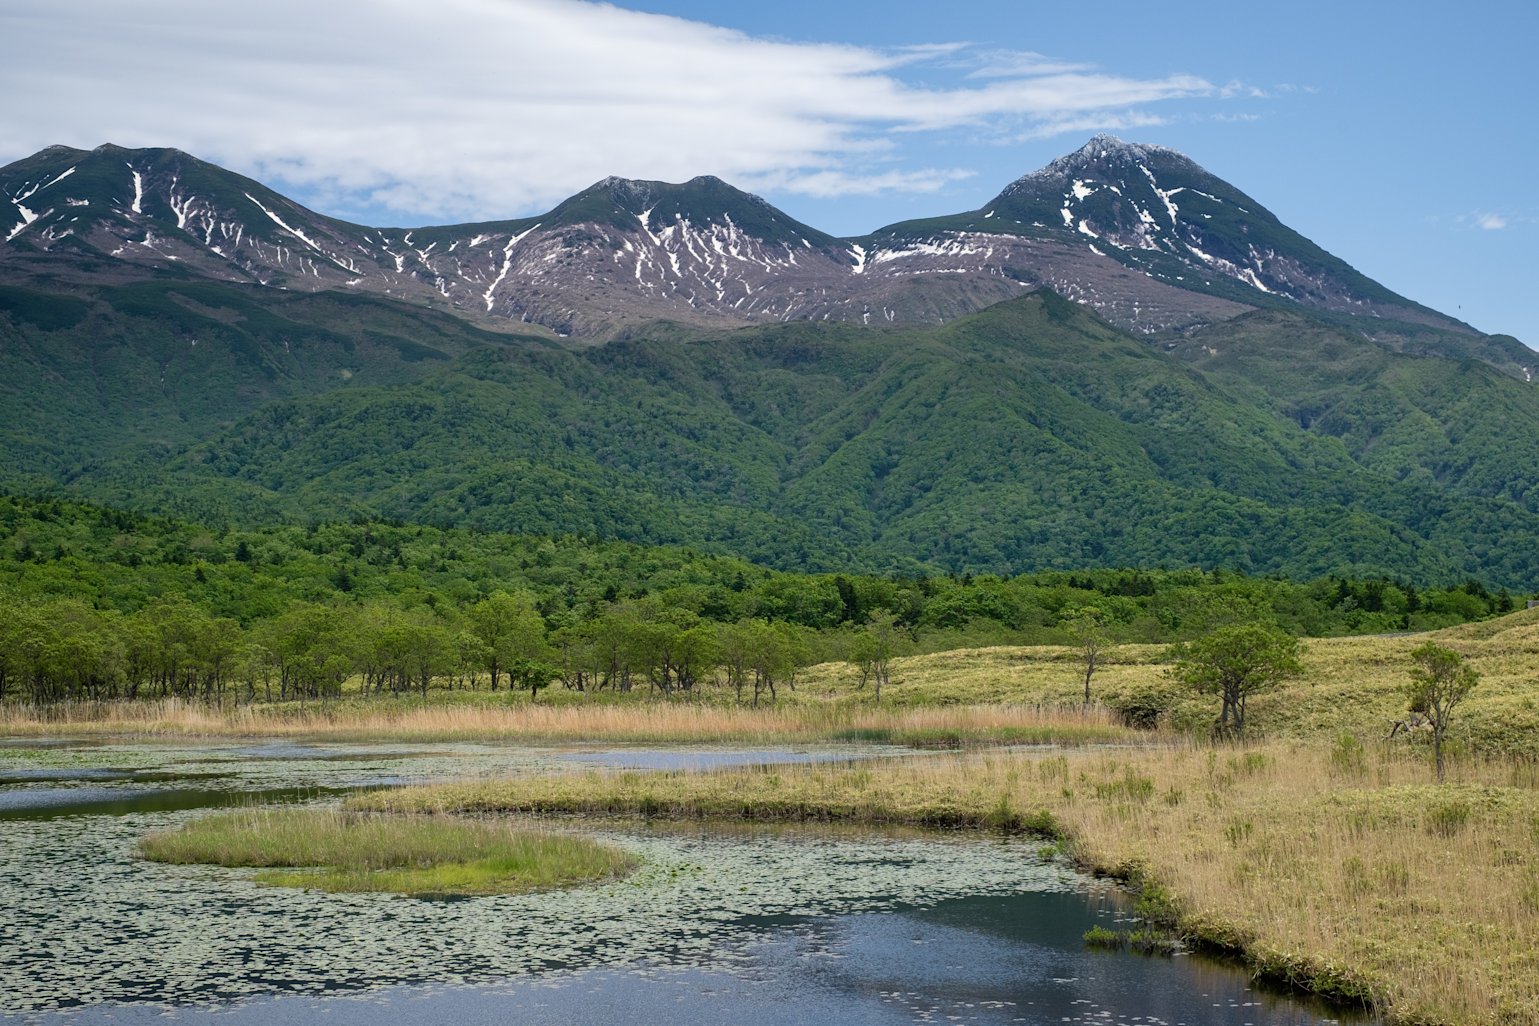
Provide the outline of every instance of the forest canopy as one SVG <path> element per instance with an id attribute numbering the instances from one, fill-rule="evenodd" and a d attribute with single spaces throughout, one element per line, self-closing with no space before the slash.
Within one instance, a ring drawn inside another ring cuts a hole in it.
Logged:
<path id="1" fill-rule="evenodd" d="M 1469 581 L 1454 587 L 1420 588 L 1408 580 L 1328 578 L 1306 583 L 1199 569 L 1048 571 L 1016 576 L 797 574 L 683 548 L 487 533 L 372 521 L 242 530 L 213 528 L 61 500 L 0 497 L 0 697 L 40 700 L 150 696 L 274 698 L 336 696 L 348 680 L 368 691 L 425 692 L 429 687 L 502 685 L 537 692 L 557 680 L 570 687 L 691 691 L 703 679 L 723 680 L 739 695 L 770 696 L 804 664 L 849 656 L 874 622 L 896 628 L 906 649 L 936 651 L 961 645 L 1073 643 L 1076 611 L 1090 605 L 1102 611 L 1112 641 L 1174 642 L 1202 635 L 1222 611 L 1243 603 L 1291 634 L 1317 636 L 1429 629 L 1503 613 L 1520 605 L 1516 596 Z"/>

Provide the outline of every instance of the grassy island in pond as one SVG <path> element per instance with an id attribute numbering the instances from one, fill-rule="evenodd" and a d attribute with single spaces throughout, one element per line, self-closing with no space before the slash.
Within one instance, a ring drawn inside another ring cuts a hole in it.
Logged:
<path id="1" fill-rule="evenodd" d="M 363 814 L 326 809 L 256 809 L 198 819 L 177 830 L 147 835 L 140 844 L 145 856 L 161 862 L 262 868 L 258 882 L 342 892 L 378 891 L 427 896 L 508 894 L 563 887 L 617 877 L 632 868 L 635 860 L 619 849 L 584 838 L 521 827 L 503 822 L 488 822 L 442 816 L 396 816 Z"/>

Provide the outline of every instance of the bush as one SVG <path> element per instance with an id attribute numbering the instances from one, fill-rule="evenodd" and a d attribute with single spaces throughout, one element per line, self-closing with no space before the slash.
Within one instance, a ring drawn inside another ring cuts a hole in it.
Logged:
<path id="1" fill-rule="evenodd" d="M 1131 685 L 1116 693 L 1106 695 L 1103 700 L 1125 725 L 1132 728 L 1151 730 L 1158 727 L 1162 718 L 1173 708 L 1176 700 L 1176 693 L 1162 682 L 1151 681 Z"/>

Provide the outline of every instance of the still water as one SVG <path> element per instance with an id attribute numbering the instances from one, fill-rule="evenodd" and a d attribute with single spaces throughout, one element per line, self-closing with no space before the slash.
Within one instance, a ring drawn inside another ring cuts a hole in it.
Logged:
<path id="1" fill-rule="evenodd" d="M 349 790 L 418 781 L 583 770 L 595 765 L 684 767 L 858 757 L 871 750 L 757 751 L 555 749 L 473 745 L 311 746 L 287 744 L 182 748 L 114 744 L 0 749 L 0 1016 L 3 1023 L 376 1023 L 1009 1023 L 1153 1026 L 1306 1026 L 1346 1018 L 1331 1009 L 1251 990 L 1244 974 L 1197 957 L 1165 959 L 1085 950 L 1080 936 L 1092 924 L 1116 925 L 1124 905 L 1117 893 L 1041 856 L 1032 842 L 846 830 L 653 828 L 557 822 L 557 829 L 583 830 L 637 853 L 644 867 L 626 880 L 563 892 L 443 901 L 376 895 L 334 895 L 257 886 L 246 871 L 158 865 L 136 857 L 136 839 L 216 807 L 251 801 L 332 802 Z"/>

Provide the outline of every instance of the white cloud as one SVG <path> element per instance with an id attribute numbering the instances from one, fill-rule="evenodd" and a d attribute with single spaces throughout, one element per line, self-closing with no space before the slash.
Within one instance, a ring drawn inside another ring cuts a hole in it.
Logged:
<path id="1" fill-rule="evenodd" d="M 963 169 L 922 168 L 915 170 L 894 170 L 879 172 L 855 173 L 831 170 L 748 175 L 739 182 L 743 187 L 760 191 L 781 190 L 821 198 L 855 195 L 873 195 L 892 192 L 909 193 L 927 193 L 937 191 L 952 183 L 973 177 L 975 172 Z"/>
<path id="2" fill-rule="evenodd" d="M 988 50 L 979 52 L 972 57 L 976 66 L 969 72 L 969 78 L 990 78 L 1085 72 L 1094 70 L 1093 65 L 1056 59 L 1033 51 Z"/>
<path id="3" fill-rule="evenodd" d="M 1509 227 L 1509 221 L 1503 216 L 1492 213 L 1482 213 L 1475 216 L 1475 223 L 1483 230 L 1501 230 Z"/>
<path id="4" fill-rule="evenodd" d="M 1068 134 L 1107 133 L 1124 132 L 1141 128 L 1162 126 L 1168 122 L 1164 117 L 1137 111 L 1094 111 L 1084 114 L 1046 119 L 1021 132 L 1008 137 L 1007 142 L 1022 142 L 1038 140 Z"/>
<path id="5" fill-rule="evenodd" d="M 951 42 L 887 50 L 760 39 L 706 24 L 578 0 L 270 0 L 250 5 L 200 0 L 23 0 L 0 11 L 0 36 L 9 41 L 0 86 L 13 99 L 0 126 L 0 152 L 18 158 L 54 141 L 87 148 L 109 141 L 128 146 L 172 145 L 253 175 L 357 205 L 381 206 L 413 218 L 505 217 L 541 208 L 608 174 L 675 181 L 710 172 L 731 181 L 772 181 L 810 195 L 929 190 L 963 176 L 956 170 L 897 168 L 905 138 L 963 127 L 1044 135 L 1161 123 L 1138 107 L 1222 93 L 1199 76 L 1126 77 L 1027 53 L 1001 54 Z M 947 86 L 920 85 L 905 77 L 914 67 L 970 59 L 979 76 Z"/>
<path id="6" fill-rule="evenodd" d="M 1235 80 L 1231 80 L 1219 88 L 1216 95 L 1223 99 L 1231 99 L 1237 97 L 1243 97 L 1255 99 L 1267 99 L 1271 97 L 1267 91 L 1253 85 Z"/>

